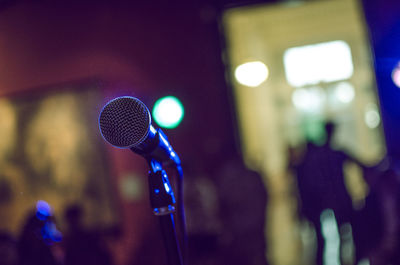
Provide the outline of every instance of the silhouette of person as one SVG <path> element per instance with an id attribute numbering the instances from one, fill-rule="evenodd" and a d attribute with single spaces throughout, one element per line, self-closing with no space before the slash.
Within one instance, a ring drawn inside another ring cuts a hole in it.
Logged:
<path id="1" fill-rule="evenodd" d="M 369 168 L 368 171 L 370 191 L 365 201 L 365 207 L 357 212 L 355 219 L 356 223 L 354 227 L 354 239 L 356 247 L 357 261 L 367 257 L 372 265 L 400 264 L 399 254 L 400 242 L 399 238 L 400 234 L 400 207 L 399 203 L 400 199 L 400 184 L 399 175 L 396 171 L 391 162 L 387 168 L 381 169 L 380 166 Z"/>
<path id="2" fill-rule="evenodd" d="M 6 231 L 1 231 L 0 234 L 0 264 L 3 265 L 17 265 L 18 260 L 16 244 L 16 241 L 11 234 Z"/>
<path id="3" fill-rule="evenodd" d="M 300 214 L 311 222 L 315 229 L 317 240 L 317 255 L 316 260 L 318 265 L 323 264 L 323 256 L 325 241 L 322 233 L 321 218 L 321 214 L 327 209 L 332 209 L 339 229 L 344 223 L 351 223 L 353 210 L 351 197 L 347 191 L 345 183 L 343 167 L 346 161 L 352 161 L 360 165 L 359 162 L 342 151 L 332 149 L 330 145 L 334 134 L 335 126 L 332 122 L 325 123 L 326 141 L 322 146 L 318 146 L 310 142 L 307 145 L 307 149 L 301 161 L 295 167 L 297 175 L 297 181 L 300 199 Z"/>
<path id="4" fill-rule="evenodd" d="M 221 264 L 254 265 L 264 265 L 268 264 L 266 258 L 265 220 L 267 204 L 267 191 L 260 174 L 247 168 L 237 150 L 228 146 L 222 152 L 222 161 L 216 175 L 216 181 L 220 204 L 220 218 L 223 225 L 221 233 L 221 246 L 223 250 Z"/>
<path id="5" fill-rule="evenodd" d="M 186 176 L 184 190 L 185 199 L 186 219 L 188 239 L 188 259 L 190 264 L 194 265 L 199 264 L 204 265 L 219 264 L 218 239 L 221 228 L 221 224 L 219 218 L 219 208 L 217 191 L 215 185 L 215 179 L 211 179 L 202 166 L 193 164 L 186 171 Z"/>
<path id="6" fill-rule="evenodd" d="M 52 244 L 61 239 L 59 238 L 55 238 L 53 232 L 59 232 L 54 230 L 55 226 L 51 216 L 47 216 L 39 215 L 36 211 L 30 213 L 28 216 L 17 243 L 17 249 L 19 260 L 19 265 L 56 265 L 57 261 L 53 254 L 51 247 Z"/>
<path id="7" fill-rule="evenodd" d="M 65 212 L 65 217 L 68 227 L 68 231 L 64 239 L 65 245 L 65 265 L 85 265 L 89 264 L 104 265 L 112 265 L 112 258 L 103 240 L 102 235 L 99 231 L 88 231 L 84 226 L 82 221 L 83 215 L 83 209 L 78 205 L 70 205 Z"/>

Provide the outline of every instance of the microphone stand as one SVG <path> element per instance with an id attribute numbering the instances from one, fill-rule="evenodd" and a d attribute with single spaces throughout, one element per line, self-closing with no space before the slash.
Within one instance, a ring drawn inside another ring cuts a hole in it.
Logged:
<path id="1" fill-rule="evenodd" d="M 173 214 L 175 211 L 175 198 L 167 175 L 160 162 L 153 159 L 149 159 L 148 162 L 150 166 L 149 177 L 149 187 L 150 203 L 154 214 L 159 217 L 163 237 L 164 243 L 167 253 L 168 265 L 183 265 L 183 261 L 177 238 L 175 227 Z"/>

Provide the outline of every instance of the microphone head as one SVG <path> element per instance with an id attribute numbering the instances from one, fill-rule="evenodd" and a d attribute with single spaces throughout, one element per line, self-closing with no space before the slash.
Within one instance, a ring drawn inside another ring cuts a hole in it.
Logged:
<path id="1" fill-rule="evenodd" d="M 121 148 L 130 148 L 138 145 L 144 141 L 148 135 L 151 123 L 151 117 L 150 112 L 144 103 L 133 97 L 125 96 L 116 98 L 108 102 L 103 108 L 99 117 L 99 128 L 104 139 L 112 145 Z"/>

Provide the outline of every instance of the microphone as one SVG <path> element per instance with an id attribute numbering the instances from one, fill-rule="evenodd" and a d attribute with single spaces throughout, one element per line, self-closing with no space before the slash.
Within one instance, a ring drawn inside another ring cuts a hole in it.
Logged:
<path id="1" fill-rule="evenodd" d="M 175 198 L 166 173 L 161 167 L 163 164 L 168 165 L 173 164 L 179 175 L 178 188 L 178 201 L 184 244 L 186 244 L 186 233 L 183 202 L 183 186 L 182 182 L 183 176 L 180 159 L 173 149 L 164 133 L 159 129 L 155 129 L 151 124 L 151 117 L 150 112 L 144 103 L 135 97 L 123 96 L 114 99 L 108 102 L 103 108 L 99 116 L 99 127 L 101 134 L 105 140 L 112 145 L 119 148 L 129 148 L 134 152 L 144 157 L 152 168 L 149 174 L 149 179 L 150 201 L 154 214 L 160 216 L 162 230 L 166 247 L 169 264 L 183 264 L 178 242 L 176 236 L 173 217 Z"/>
<path id="2" fill-rule="evenodd" d="M 99 129 L 105 141 L 116 147 L 125 149 L 129 148 L 134 152 L 144 157 L 149 163 L 153 160 L 166 165 L 173 164 L 180 167 L 180 159 L 173 149 L 164 133 L 159 129 L 154 128 L 151 123 L 151 117 L 150 112 L 144 103 L 136 98 L 128 96 L 122 96 L 114 99 L 108 102 L 103 108 L 99 116 Z"/>

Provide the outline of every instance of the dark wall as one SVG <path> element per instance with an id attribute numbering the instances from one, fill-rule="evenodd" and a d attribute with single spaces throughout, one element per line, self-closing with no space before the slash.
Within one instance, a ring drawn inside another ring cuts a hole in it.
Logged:
<path id="1" fill-rule="evenodd" d="M 400 40 L 400 2 L 393 0 L 384 1 L 370 0 L 363 0 L 363 5 L 367 22 L 374 55 L 375 69 L 378 87 L 378 94 L 380 99 L 382 115 L 389 155 L 400 158 L 400 140 L 398 136 L 400 135 L 400 110 L 399 106 L 400 98 L 400 89 L 393 83 L 391 75 L 393 70 L 400 61 L 400 50 L 399 46 Z"/>
<path id="2" fill-rule="evenodd" d="M 229 138 L 231 121 L 220 51 L 219 34 L 217 24 L 217 10 L 209 4 L 185 3 L 142 4 L 116 1 L 21 1 L 3 10 L 0 14 L 0 94 L 6 94 L 79 79 L 96 77 L 104 81 L 108 90 L 115 91 L 115 95 L 132 93 L 150 105 L 159 97 L 168 94 L 174 94 L 181 98 L 186 108 L 186 116 L 180 128 L 169 134 L 180 135 L 176 145 L 188 136 L 190 143 L 181 145 L 197 152 L 209 152 L 202 147 L 216 142 L 214 138 Z"/>

